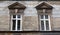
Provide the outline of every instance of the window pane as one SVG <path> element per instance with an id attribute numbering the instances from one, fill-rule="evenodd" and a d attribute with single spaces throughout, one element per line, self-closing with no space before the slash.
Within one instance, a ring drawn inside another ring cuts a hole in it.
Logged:
<path id="1" fill-rule="evenodd" d="M 43 15 L 41 15 L 41 19 L 43 19 Z"/>
<path id="2" fill-rule="evenodd" d="M 45 19 L 48 19 L 48 15 L 45 15 Z"/>
<path id="3" fill-rule="evenodd" d="M 13 15 L 13 18 L 16 18 L 16 15 Z"/>
<path id="4" fill-rule="evenodd" d="M 44 30 L 44 21 L 41 21 L 41 29 Z"/>
<path id="5" fill-rule="evenodd" d="M 13 20 L 13 25 L 12 29 L 15 30 L 16 24 L 16 20 Z"/>
<path id="6" fill-rule="evenodd" d="M 18 20 L 17 25 L 17 29 L 20 30 L 20 20 Z"/>
<path id="7" fill-rule="evenodd" d="M 46 30 L 49 30 L 49 23 L 50 22 L 46 21 Z"/>
<path id="8" fill-rule="evenodd" d="M 20 18 L 20 15 L 17 15 L 17 18 Z"/>

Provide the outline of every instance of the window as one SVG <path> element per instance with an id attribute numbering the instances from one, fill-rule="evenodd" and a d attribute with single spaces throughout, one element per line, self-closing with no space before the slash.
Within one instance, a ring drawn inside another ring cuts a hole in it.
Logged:
<path id="1" fill-rule="evenodd" d="M 17 2 L 14 3 L 8 6 L 10 13 L 9 11 L 10 17 L 10 23 L 11 23 L 10 27 L 11 31 L 22 31 L 22 17 L 24 13 L 24 11 L 26 7 L 24 5 Z"/>
<path id="2" fill-rule="evenodd" d="M 12 25 L 11 30 L 16 31 L 21 31 L 21 27 L 22 19 L 22 15 L 12 15 L 11 17 Z"/>
<path id="3" fill-rule="evenodd" d="M 40 27 L 41 31 L 49 31 L 50 29 L 50 16 L 48 15 L 40 15 L 41 19 L 40 17 L 40 21 L 41 25 L 40 23 L 41 29 Z"/>
<path id="4" fill-rule="evenodd" d="M 52 11 L 53 7 L 47 3 L 43 2 L 34 8 L 38 9 L 37 10 L 37 12 L 39 20 L 40 27 L 40 31 L 51 31 L 52 29 L 51 30 L 51 25 L 52 21 L 49 21 L 52 19 L 51 14 L 52 16 Z"/>

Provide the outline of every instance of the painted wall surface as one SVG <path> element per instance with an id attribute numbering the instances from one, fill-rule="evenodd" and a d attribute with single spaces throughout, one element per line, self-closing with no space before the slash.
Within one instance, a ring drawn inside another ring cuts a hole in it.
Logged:
<path id="1" fill-rule="evenodd" d="M 39 27 L 39 23 L 38 23 L 38 14 L 37 14 L 37 11 L 35 7 L 43 2 L 45 2 L 45 1 L 40 1 L 40 2 L 39 1 L 34 1 L 34 2 L 33 1 L 0 1 L 0 30 L 3 31 L 5 30 L 6 31 L 6 30 L 11 30 L 9 29 L 10 25 L 9 24 L 12 24 L 10 23 L 10 15 L 9 15 L 9 9 L 8 8 L 9 5 L 13 4 L 13 3 L 18 2 L 26 6 L 26 9 L 24 10 L 24 17 L 23 18 L 24 18 L 23 23 L 24 25 L 22 25 L 23 26 L 23 30 L 27 30 L 27 28 L 31 30 L 39 30 L 38 26 Z M 53 28 L 54 28 L 53 30 L 58 30 L 59 29 L 60 30 L 60 26 L 59 26 L 60 25 L 60 20 L 59 19 L 60 19 L 60 4 L 59 4 L 60 2 L 57 1 L 57 2 L 55 1 L 56 3 L 53 2 L 51 1 L 51 2 L 46 2 L 47 4 L 50 4 L 51 6 L 53 6 L 53 10 L 52 10 L 53 23 L 52 24 L 53 24 Z M 29 24 L 30 26 L 24 24 Z M 28 18 L 29 21 L 26 20 Z M 32 23 L 32 27 L 30 27 Z M 32 22 L 30 23 L 30 22 Z M 37 22 L 35 23 L 35 22 Z M 35 27 L 35 26 L 37 26 Z M 32 21 L 33 20 L 33 21 Z M 35 21 L 34 20 L 35 20 Z M 25 25 L 25 26 L 24 25 Z M 26 26 L 26 27 L 25 27 Z M 27 26 L 28 26 L 28 27 Z M 31 28 L 31 29 L 30 29 Z"/>

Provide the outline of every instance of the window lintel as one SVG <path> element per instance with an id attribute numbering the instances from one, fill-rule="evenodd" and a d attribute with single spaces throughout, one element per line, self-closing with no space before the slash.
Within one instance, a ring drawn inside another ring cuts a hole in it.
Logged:
<path id="1" fill-rule="evenodd" d="M 44 2 L 35 7 L 37 9 L 50 9 L 54 8 L 50 5 Z"/>
<path id="2" fill-rule="evenodd" d="M 26 7 L 24 5 L 17 2 L 14 3 L 8 6 L 9 9 L 25 9 Z"/>

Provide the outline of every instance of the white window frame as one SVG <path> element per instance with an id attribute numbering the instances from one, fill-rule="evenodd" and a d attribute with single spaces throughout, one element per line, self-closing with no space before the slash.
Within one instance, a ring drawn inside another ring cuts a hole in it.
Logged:
<path id="1" fill-rule="evenodd" d="M 40 30 L 43 31 L 50 31 L 51 30 L 50 21 L 50 16 L 48 14 L 48 19 L 46 19 L 45 18 L 45 14 L 43 18 L 45 19 L 43 19 L 42 20 L 40 16 Z M 46 30 L 46 22 L 45 21 L 47 20 L 49 23 L 49 30 Z M 44 21 L 44 30 L 41 30 L 41 21 Z"/>
<path id="2" fill-rule="evenodd" d="M 16 18 L 13 18 L 13 15 L 11 15 L 11 31 L 23 31 L 22 30 L 22 15 L 20 15 L 20 19 L 19 17 L 18 19 L 16 14 Z M 12 20 L 16 20 L 16 29 L 14 30 L 12 28 L 13 24 Z M 20 24 L 20 30 L 17 30 L 17 20 L 20 20 L 21 21 Z"/>
<path id="3" fill-rule="evenodd" d="M 51 27 L 50 20 L 50 15 L 46 14 L 44 14 L 43 17 L 43 19 L 41 19 L 41 15 L 39 16 L 40 18 L 40 31 L 51 31 Z M 44 21 L 44 30 L 41 29 L 41 20 L 43 20 Z M 45 22 L 47 20 L 49 23 L 49 30 L 46 30 L 46 22 Z M 45 20 L 45 15 L 48 15 L 48 19 L 46 19 Z M 43 13 L 45 13 L 45 9 L 43 9 Z"/>

